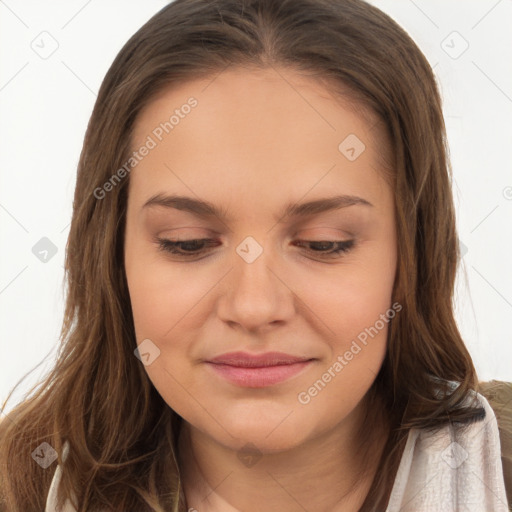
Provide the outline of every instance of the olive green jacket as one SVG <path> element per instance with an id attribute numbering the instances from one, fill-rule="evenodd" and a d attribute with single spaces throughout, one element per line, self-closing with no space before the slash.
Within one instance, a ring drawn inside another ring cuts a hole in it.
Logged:
<path id="1" fill-rule="evenodd" d="M 512 382 L 508 382 L 493 380 L 487 382 L 480 382 L 478 391 L 485 397 L 491 406 L 496 416 L 500 437 L 501 451 L 501 455 L 504 477 L 509 509 L 512 510 Z"/>

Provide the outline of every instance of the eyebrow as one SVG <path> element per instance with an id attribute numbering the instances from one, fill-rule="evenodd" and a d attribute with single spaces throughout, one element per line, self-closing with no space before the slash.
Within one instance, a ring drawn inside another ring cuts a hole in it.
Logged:
<path id="1" fill-rule="evenodd" d="M 142 209 L 156 206 L 176 209 L 188 212 L 202 218 L 218 217 L 219 219 L 232 220 L 228 212 L 225 208 L 217 206 L 207 201 L 201 200 L 186 196 L 176 195 L 168 195 L 160 193 L 151 197 L 143 204 Z M 349 195 L 338 195 L 331 197 L 318 199 L 301 203 L 291 203 L 285 206 L 281 214 L 277 219 L 314 216 L 329 211 L 336 210 L 350 206 L 359 205 L 373 207 L 374 205 L 365 199 L 357 196 Z"/>

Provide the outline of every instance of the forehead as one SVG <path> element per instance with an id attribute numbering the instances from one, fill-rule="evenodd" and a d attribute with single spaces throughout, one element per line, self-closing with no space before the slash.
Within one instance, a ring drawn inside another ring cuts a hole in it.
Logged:
<path id="1" fill-rule="evenodd" d="M 174 85 L 161 91 L 140 113 L 135 124 L 131 144 L 135 152 L 151 137 L 155 146 L 130 175 L 130 187 L 154 193 L 158 184 L 167 184 L 186 177 L 186 184 L 199 194 L 215 188 L 235 194 L 242 188 L 254 194 L 271 193 L 288 189 L 291 197 L 299 197 L 320 181 L 324 191 L 344 183 L 349 194 L 372 179 L 374 187 L 381 173 L 381 162 L 390 149 L 378 120 L 349 98 L 336 96 L 321 81 L 284 68 L 259 70 L 238 68 L 223 71 L 219 74 Z"/>
<path id="2" fill-rule="evenodd" d="M 369 131 L 374 138 L 382 134 L 376 126 L 380 124 L 377 116 L 350 95 L 347 88 L 338 83 L 304 74 L 289 68 L 247 68 L 238 67 L 201 78 L 175 83 L 161 90 L 138 115 L 131 142 L 136 146 L 148 132 L 155 128 L 155 122 L 167 121 L 175 109 L 179 110 L 191 96 L 197 99 L 199 108 L 194 108 L 194 114 L 201 113 L 201 118 L 216 116 L 215 123 L 207 128 L 220 127 L 224 118 L 231 124 L 245 125 L 249 122 L 261 121 L 263 125 L 252 125 L 253 132 L 261 134 L 264 127 L 273 127 L 286 126 L 289 131 L 294 120 L 299 120 L 305 123 L 295 127 L 304 134 L 309 130 L 340 132 L 340 136 L 347 127 L 362 136 Z M 345 91 L 341 94 L 332 90 Z"/>

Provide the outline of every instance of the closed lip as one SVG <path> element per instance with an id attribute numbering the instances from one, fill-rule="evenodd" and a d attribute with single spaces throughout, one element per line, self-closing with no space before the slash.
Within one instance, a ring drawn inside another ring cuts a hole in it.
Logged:
<path id="1" fill-rule="evenodd" d="M 250 368 L 257 368 L 273 366 L 288 365 L 304 362 L 314 359 L 302 356 L 296 356 L 280 352 L 270 352 L 259 354 L 252 354 L 245 352 L 232 352 L 217 356 L 207 361 L 207 362 L 215 364 L 222 364 L 230 366 Z"/>

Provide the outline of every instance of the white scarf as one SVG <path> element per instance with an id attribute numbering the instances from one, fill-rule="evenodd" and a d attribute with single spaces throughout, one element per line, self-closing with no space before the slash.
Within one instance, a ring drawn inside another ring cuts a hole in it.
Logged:
<path id="1" fill-rule="evenodd" d="M 430 433 L 424 430 L 411 429 L 397 473 L 386 512 L 508 512 L 507 500 L 502 466 L 500 441 L 497 421 L 493 410 L 483 395 L 475 393 L 485 412 L 485 418 L 468 426 L 466 432 L 454 425 L 447 425 L 435 433 Z"/>

